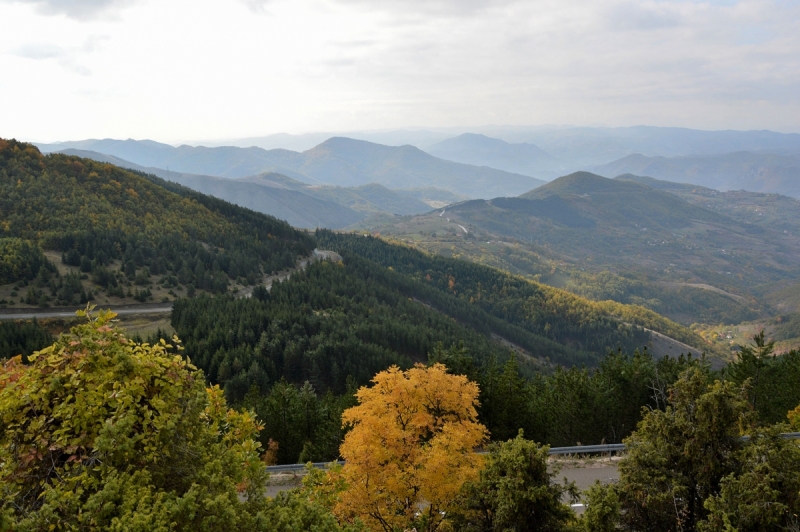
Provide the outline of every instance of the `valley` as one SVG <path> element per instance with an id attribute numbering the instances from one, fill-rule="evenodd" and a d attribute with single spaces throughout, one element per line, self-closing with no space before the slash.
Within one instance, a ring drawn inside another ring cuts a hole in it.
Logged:
<path id="1" fill-rule="evenodd" d="M 0 532 L 800 532 L 800 31 L 800 0 L 653 0 L 596 2 L 285 0 L 0 0 L 0 472 Z"/>
<path id="2" fill-rule="evenodd" d="M 255 465 L 329 461 L 347 455 L 348 417 L 387 374 L 440 373 L 448 379 L 461 379 L 474 389 L 474 417 L 491 436 L 490 453 L 516 445 L 567 445 L 629 441 L 674 398 L 670 392 L 695 378 L 711 395 L 720 377 L 729 389 L 754 389 L 761 399 L 748 410 L 762 424 L 779 423 L 800 398 L 797 382 L 800 329 L 796 200 L 773 194 L 718 191 L 627 174 L 610 179 L 583 171 L 564 176 L 515 196 L 473 200 L 455 191 L 428 186 L 393 190 L 377 183 L 352 186 L 312 183 L 272 171 L 238 179 L 144 167 L 103 153 L 75 150 L 45 156 L 30 144 L 0 140 L 0 282 L 0 354 L 5 368 L 30 367 L 63 354 L 44 347 L 69 342 L 68 360 L 80 360 L 78 334 L 97 335 L 101 347 L 115 341 L 128 350 L 115 371 L 124 373 L 128 361 L 156 349 L 161 360 L 188 365 L 230 415 L 263 422 L 252 433 L 264 452 Z M 117 309 L 117 315 L 106 314 L 72 317 L 73 310 L 88 305 Z M 305 496 L 299 487 L 272 498 Z M 292 225 L 259 211 L 281 212 Z M 323 219 L 346 229 L 319 228 Z M 580 496 L 592 506 L 591 489 Z"/>
<path id="3" fill-rule="evenodd" d="M 366 220 L 356 227 L 431 252 L 490 265 L 597 300 L 611 300 L 644 306 L 699 330 L 722 323 L 733 324 L 773 318 L 796 311 L 797 298 L 794 290 L 800 279 L 800 243 L 796 229 L 800 202 L 781 195 L 744 192 L 726 192 L 626 175 L 611 180 L 585 172 L 562 177 L 517 198 L 502 198 L 462 202 L 432 213 L 410 217 L 384 216 Z"/>

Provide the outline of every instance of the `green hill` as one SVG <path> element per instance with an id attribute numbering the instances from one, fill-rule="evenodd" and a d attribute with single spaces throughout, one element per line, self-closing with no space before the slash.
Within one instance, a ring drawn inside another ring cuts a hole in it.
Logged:
<path id="1" fill-rule="evenodd" d="M 154 175 L 180 184 L 197 191 L 289 222 L 292 226 L 304 228 L 326 227 L 331 228 L 342 228 L 353 224 L 372 214 L 383 212 L 395 214 L 416 214 L 430 211 L 433 207 L 428 201 L 438 206 L 443 198 L 447 204 L 466 198 L 438 189 L 408 190 L 391 190 L 381 185 L 371 184 L 354 187 L 341 187 L 330 185 L 311 184 L 280 174 L 272 172 L 236 179 L 176 172 L 154 167 L 144 167 L 116 157 L 86 150 L 68 149 L 57 153 L 87 158 Z"/>
<path id="2" fill-rule="evenodd" d="M 629 174 L 624 174 L 613 178 L 617 180 L 635 181 L 660 190 L 666 191 L 690 203 L 721 214 L 742 223 L 760 227 L 766 230 L 776 230 L 790 234 L 800 233 L 800 200 L 782 194 L 753 192 L 744 190 L 735 190 L 723 191 L 686 183 L 679 183 Z"/>
<path id="3" fill-rule="evenodd" d="M 681 323 L 736 323 L 765 317 L 780 310 L 780 293 L 786 294 L 786 283 L 800 283 L 800 202 L 782 196 L 737 192 L 720 192 L 700 187 L 633 178 L 608 179 L 584 171 L 557 179 L 519 197 L 469 201 L 447 207 L 445 212 L 375 223 L 367 227 L 383 235 L 414 241 L 423 249 L 472 260 L 532 277 L 592 299 L 643 305 Z"/>
<path id="4" fill-rule="evenodd" d="M 78 297 L 86 299 L 92 289 L 86 286 L 90 276 L 97 292 L 101 286 L 109 297 L 123 298 L 137 294 L 140 299 L 146 299 L 158 285 L 165 290 L 189 288 L 225 293 L 233 280 L 242 284 L 258 282 L 264 274 L 294 265 L 298 257 L 308 255 L 314 247 L 313 238 L 294 229 L 284 222 L 190 190 L 179 185 L 103 163 L 59 154 L 44 156 L 34 146 L 11 140 L 0 140 L 0 238 L 19 238 L 61 255 L 63 265 L 81 269 L 55 272 L 43 267 L 14 281 L 26 282 L 36 279 L 26 290 L 29 303 L 76 303 Z"/>
<path id="5" fill-rule="evenodd" d="M 646 309 L 609 302 L 594 302 L 572 294 L 471 262 L 428 255 L 410 248 L 359 235 L 317 231 L 319 246 L 342 254 L 343 263 L 316 263 L 268 291 L 255 292 L 253 298 L 237 299 L 221 297 L 180 300 L 175 305 L 171 322 L 195 361 L 211 379 L 223 383 L 232 400 L 241 400 L 253 384 L 265 388 L 283 378 L 293 382 L 309 381 L 318 389 L 344 393 L 348 375 L 365 384 L 375 372 L 395 363 L 406 367 L 414 362 L 424 362 L 440 341 L 446 347 L 462 342 L 476 368 L 506 360 L 510 348 L 517 352 L 525 374 L 552 365 L 597 365 L 609 351 L 619 349 L 629 354 L 651 342 L 651 329 L 692 346 L 697 353 L 705 346 L 702 337 Z"/>
<path id="6" fill-rule="evenodd" d="M 332 202 L 357 213 L 358 219 L 363 219 L 365 215 L 380 212 L 396 214 L 417 214 L 430 211 L 432 207 L 420 200 L 396 190 L 391 190 L 381 185 L 375 184 L 369 184 L 356 187 L 343 187 L 328 185 L 312 185 L 275 173 L 269 173 L 240 179 L 235 182 L 242 182 L 255 183 L 266 187 L 296 191 L 320 201 Z M 341 223 L 337 225 L 330 225 L 318 224 L 322 227 L 339 228 L 354 224 L 357 220 L 347 223 Z"/>
<path id="7" fill-rule="evenodd" d="M 609 179 L 586 172 L 578 172 L 562 177 L 524 194 L 520 198 L 532 200 L 543 200 L 559 198 L 567 203 L 577 214 L 581 214 L 603 224 L 650 221 L 650 225 L 666 228 L 685 227 L 695 221 L 722 224 L 726 223 L 725 217 L 686 202 L 672 194 L 656 189 L 645 184 L 630 181 Z"/>

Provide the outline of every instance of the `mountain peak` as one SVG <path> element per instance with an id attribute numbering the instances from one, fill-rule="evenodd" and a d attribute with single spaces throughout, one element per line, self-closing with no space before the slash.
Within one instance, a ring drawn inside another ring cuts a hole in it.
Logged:
<path id="1" fill-rule="evenodd" d="M 617 190 L 628 189 L 632 187 L 645 187 L 647 186 L 631 181 L 625 181 L 621 180 L 617 181 L 599 175 L 584 171 L 579 171 L 556 179 L 547 184 L 519 196 L 525 198 L 542 198 L 554 195 L 587 194 Z"/>

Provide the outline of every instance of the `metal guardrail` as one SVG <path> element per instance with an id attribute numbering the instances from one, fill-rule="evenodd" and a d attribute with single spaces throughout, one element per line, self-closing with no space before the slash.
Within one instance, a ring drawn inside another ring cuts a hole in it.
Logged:
<path id="1" fill-rule="evenodd" d="M 603 444 L 599 445 L 588 445 L 564 447 L 551 447 L 548 454 L 553 455 L 582 454 L 587 454 L 624 451 L 626 448 L 626 444 Z M 288 464 L 284 465 L 268 466 L 267 471 L 271 473 L 292 472 L 301 471 L 306 468 L 306 464 Z M 784 433 L 780 436 L 785 439 L 800 439 L 800 432 L 794 432 L 790 433 Z M 325 469 L 331 462 L 317 462 L 311 464 L 314 468 L 321 469 Z M 750 436 L 742 436 L 741 441 L 749 441 Z M 335 463 L 343 465 L 344 461 L 335 461 Z"/>
<path id="2" fill-rule="evenodd" d="M 304 470 L 307 464 L 287 464 L 283 465 L 268 466 L 266 469 L 270 473 L 291 472 Z M 332 463 L 343 465 L 344 461 L 340 460 L 333 462 L 318 462 L 310 464 L 315 468 L 320 469 L 325 469 Z"/>
<path id="3" fill-rule="evenodd" d="M 790 433 L 784 433 L 780 434 L 780 437 L 784 439 L 800 439 L 800 432 L 792 432 Z M 750 436 L 743 436 L 739 439 L 746 442 L 750 440 Z"/>
<path id="4" fill-rule="evenodd" d="M 553 455 L 578 454 L 583 454 L 624 451 L 626 447 L 625 444 L 603 444 L 599 445 L 589 445 L 565 447 L 556 447 L 550 448 L 548 454 Z"/>

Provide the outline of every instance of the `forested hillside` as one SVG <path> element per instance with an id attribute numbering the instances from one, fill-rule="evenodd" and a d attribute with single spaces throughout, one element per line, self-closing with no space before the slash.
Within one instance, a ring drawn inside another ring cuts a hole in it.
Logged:
<path id="1" fill-rule="evenodd" d="M 298 257 L 308 255 L 314 247 L 313 238 L 278 220 L 190 190 L 155 177 L 124 170 L 111 165 L 59 154 L 44 156 L 34 146 L 11 140 L 0 140 L 0 239 L 21 239 L 16 241 L 1 240 L 5 248 L 19 250 L 3 258 L 0 268 L 4 283 L 22 282 L 16 289 L 28 293 L 24 300 L 31 304 L 76 303 L 78 294 L 85 300 L 89 291 L 103 289 L 110 298 L 132 296 L 132 286 L 144 300 L 156 283 L 174 289 L 199 289 L 217 293 L 227 291 L 230 281 L 248 284 L 259 282 L 265 274 L 294 265 Z M 60 253 L 63 265 L 76 267 L 62 276 L 50 262 L 44 262 L 37 248 Z M 93 285 L 84 287 L 90 276 Z"/>
<path id="2" fill-rule="evenodd" d="M 637 323 L 702 347 L 702 340 L 690 331 L 641 308 L 612 304 L 601 304 L 472 263 L 428 255 L 370 237 L 319 231 L 316 236 L 321 247 L 339 252 L 344 262 L 318 262 L 269 289 L 256 288 L 252 298 L 236 299 L 229 296 L 206 296 L 176 301 L 171 321 L 193 363 L 204 370 L 211 383 L 221 383 L 230 402 L 254 408 L 266 425 L 261 442 L 277 441 L 280 462 L 333 459 L 342 434 L 340 412 L 352 403 L 352 390 L 367 383 L 373 374 L 394 364 L 406 369 L 416 362 L 441 361 L 455 372 L 466 374 L 481 384 L 481 418 L 496 438 L 512 437 L 521 426 L 531 437 L 556 444 L 620 439 L 633 428 L 643 405 L 648 403 L 648 387 L 655 376 L 669 383 L 692 359 L 663 358 L 659 363 L 646 353 L 633 357 L 651 338 Z M 619 380 L 634 379 L 636 390 L 621 391 Z"/>
<path id="3" fill-rule="evenodd" d="M 348 374 L 362 383 L 372 373 L 393 363 L 403 365 L 424 360 L 438 342 L 447 346 L 464 341 L 475 364 L 484 364 L 494 352 L 504 358 L 510 344 L 520 350 L 523 367 L 534 368 L 551 363 L 566 366 L 585 364 L 593 366 L 610 350 L 630 352 L 647 344 L 651 336 L 643 328 L 651 329 L 702 349 L 705 342 L 691 331 L 642 308 L 609 303 L 595 303 L 564 292 L 468 262 L 429 256 L 412 249 L 388 244 L 377 239 L 318 231 L 320 246 L 342 253 L 343 264 L 317 263 L 268 291 L 256 291 L 248 301 L 229 298 L 182 300 L 175 303 L 172 325 L 195 354 L 196 361 L 214 380 L 231 381 L 227 389 L 238 400 L 253 383 L 264 385 L 284 377 L 294 382 L 311 381 L 317 388 L 344 391 Z"/>
<path id="4" fill-rule="evenodd" d="M 610 302 L 594 302 L 551 287 L 466 261 L 425 254 L 406 246 L 392 245 L 380 240 L 318 230 L 317 235 L 320 245 L 344 253 L 348 251 L 424 282 L 433 284 L 439 291 L 451 294 L 492 314 L 502 316 L 505 320 L 566 345 L 577 346 L 592 352 L 603 354 L 605 349 L 622 345 L 613 331 L 625 323 L 651 329 L 701 349 L 704 344 L 701 338 L 685 328 L 641 307 L 621 305 Z"/>
<path id="5" fill-rule="evenodd" d="M 430 215 L 370 221 L 359 226 L 387 237 L 399 238 L 432 252 L 471 260 L 534 278 L 592 299 L 639 304 L 686 325 L 733 323 L 763 318 L 781 311 L 781 299 L 800 278 L 800 241 L 797 230 L 800 202 L 782 196 L 739 192 L 724 193 L 692 186 L 628 176 L 610 180 L 584 171 L 557 179 L 518 198 L 500 198 L 462 202 Z"/>

